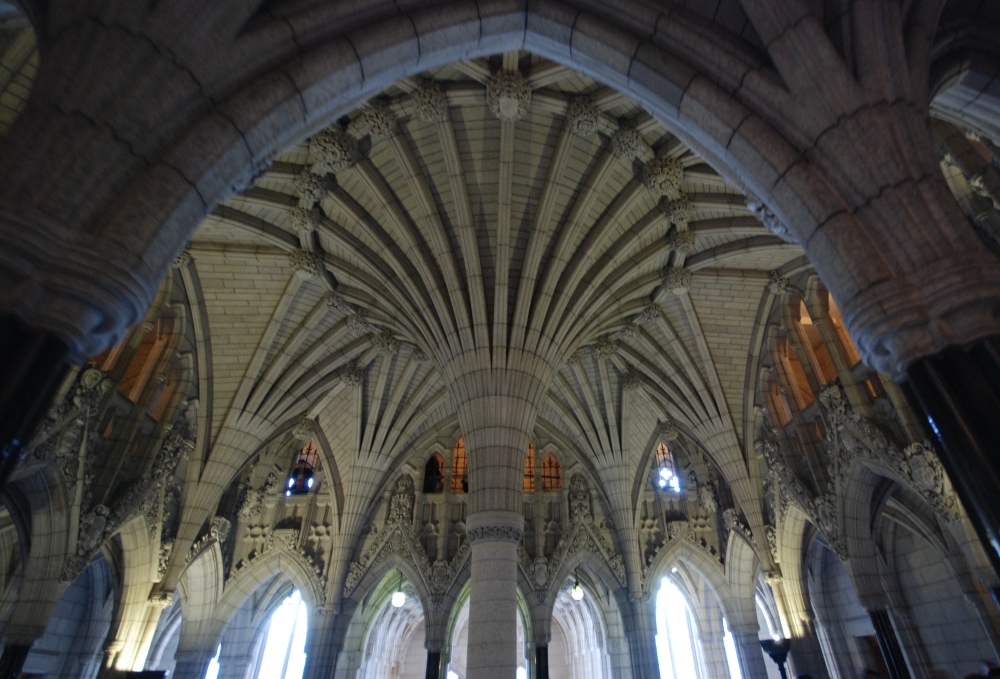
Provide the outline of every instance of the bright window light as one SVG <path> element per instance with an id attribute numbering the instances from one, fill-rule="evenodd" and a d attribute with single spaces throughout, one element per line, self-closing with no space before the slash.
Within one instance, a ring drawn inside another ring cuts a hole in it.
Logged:
<path id="1" fill-rule="evenodd" d="M 278 608 L 272 616 L 257 679 L 301 679 L 306 661 L 305 646 L 307 627 L 307 610 L 299 592 L 295 590 Z"/>
<path id="2" fill-rule="evenodd" d="M 211 659 L 204 679 L 217 679 L 220 669 L 220 665 L 219 661 L 221 652 L 221 643 L 217 648 L 215 656 Z"/>
<path id="3" fill-rule="evenodd" d="M 664 578 L 656 599 L 656 616 L 657 624 L 656 645 L 662 679 L 703 679 L 702 663 L 698 661 L 700 654 L 696 648 L 697 633 L 690 609 L 684 596 L 674 583 L 668 578 Z"/>
<path id="4" fill-rule="evenodd" d="M 527 672 L 525 668 L 519 666 L 516 670 L 515 677 L 516 675 L 516 679 L 527 679 Z"/>
<path id="5" fill-rule="evenodd" d="M 679 478 L 673 473 L 672 469 L 662 468 L 659 473 L 658 483 L 660 488 L 666 490 L 670 490 L 675 492 L 679 492 Z"/>
<path id="6" fill-rule="evenodd" d="M 458 674 L 451 670 L 450 669 L 447 673 L 447 679 L 461 679 L 461 678 Z"/>
<path id="7" fill-rule="evenodd" d="M 723 617 L 723 625 L 724 635 L 723 642 L 731 679 L 743 679 L 740 670 L 737 651 L 734 638 L 728 627 L 727 621 Z"/>

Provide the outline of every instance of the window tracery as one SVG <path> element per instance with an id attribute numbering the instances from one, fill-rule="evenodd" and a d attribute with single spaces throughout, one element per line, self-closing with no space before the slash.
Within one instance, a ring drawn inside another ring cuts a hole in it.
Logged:
<path id="1" fill-rule="evenodd" d="M 523 490 L 524 493 L 535 493 L 535 449 L 533 441 L 529 441 L 526 461 L 524 473 Z"/>
<path id="2" fill-rule="evenodd" d="M 424 472 L 423 492 L 426 494 L 439 494 L 444 492 L 444 459 L 440 454 L 434 453 L 428 460 Z"/>
<path id="3" fill-rule="evenodd" d="M 543 458 L 542 465 L 542 492 L 557 492 L 561 490 L 561 466 L 557 458 L 553 454 L 549 453 Z"/>
<path id="4" fill-rule="evenodd" d="M 468 493 L 467 461 L 464 441 L 464 437 L 459 437 L 454 446 L 453 459 L 453 468 L 451 490 L 452 493 Z"/>
<path id="5" fill-rule="evenodd" d="M 676 468 L 675 460 L 672 452 L 665 442 L 660 442 L 657 447 L 656 456 L 656 470 L 655 483 L 658 489 L 677 493 L 680 492 L 680 483 Z"/>

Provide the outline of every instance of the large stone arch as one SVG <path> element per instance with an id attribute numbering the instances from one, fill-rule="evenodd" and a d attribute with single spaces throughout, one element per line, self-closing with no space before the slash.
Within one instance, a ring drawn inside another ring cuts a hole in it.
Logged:
<path id="1" fill-rule="evenodd" d="M 299 592 L 311 612 L 325 604 L 325 593 L 322 581 L 312 568 L 299 553 L 282 546 L 276 546 L 264 552 L 259 556 L 250 561 L 248 566 L 235 573 L 226 581 L 224 590 L 214 612 L 213 616 L 217 623 L 224 627 L 238 608 L 256 591 L 276 574 L 280 574 L 287 578 Z"/>
<path id="2" fill-rule="evenodd" d="M 870 306 L 890 288 L 907 297 L 920 287 L 906 273 L 940 271 L 921 285 L 941 288 L 941 278 L 966 274 L 995 281 L 1000 267 L 971 253 L 971 232 L 940 179 L 917 171 L 888 201 L 908 191 L 939 210 L 915 247 L 951 230 L 949 247 L 932 247 L 915 260 L 906 248 L 882 249 L 878 263 L 841 249 L 842 236 L 889 245 L 894 227 L 883 234 L 863 227 L 871 215 L 853 210 L 884 190 L 893 172 L 851 175 L 855 167 L 838 161 L 836 142 L 814 138 L 825 117 L 800 108 L 807 99 L 845 126 L 841 134 L 879 140 L 875 147 L 895 142 L 875 135 L 879 113 L 853 81 L 826 88 L 810 79 L 817 58 L 792 57 L 808 45 L 814 51 L 830 50 L 814 17 L 797 21 L 748 7 L 762 44 L 783 38 L 790 51 L 772 51 L 780 71 L 799 64 L 802 81 L 781 81 L 752 48 L 680 11 L 662 14 L 634 0 L 603 11 L 556 0 L 483 8 L 470 4 L 421 2 L 402 12 L 379 5 L 345 18 L 332 11 L 302 11 L 287 17 L 281 31 L 248 31 L 239 42 L 214 44 L 187 73 L 173 58 L 146 54 L 146 65 L 179 82 L 172 101 L 143 97 L 128 79 L 105 82 L 132 116 L 150 115 L 145 125 L 120 132 L 142 155 L 108 141 L 79 143 L 78 154 L 99 142 L 114 148 L 99 165 L 118 163 L 107 176 L 108 189 L 83 201 L 77 190 L 52 198 L 48 216 L 10 215 L 8 221 L 24 230 L 26 220 L 58 246 L 47 251 L 19 250 L 24 263 L 4 263 L 20 278 L 39 278 L 35 288 L 45 290 L 35 308 L 17 308 L 24 321 L 62 336 L 78 354 L 92 353 L 112 343 L 149 302 L 153 287 L 207 209 L 248 181 L 270 154 L 315 131 L 398 79 L 459 59 L 514 49 L 531 51 L 577 69 L 630 96 L 671 125 L 678 135 L 734 183 L 771 199 L 771 208 L 792 235 L 811 252 L 818 270 L 840 301 L 866 361 L 897 374 L 907 362 L 953 341 L 971 341 L 996 328 L 980 311 L 990 293 L 970 290 L 961 299 L 907 300 L 904 305 L 930 309 L 929 316 L 890 331 Z M 15 197 L 47 164 L 19 168 L 12 160 L 67 153 L 52 147 L 69 117 L 48 110 L 42 115 L 23 115 L 0 161 L 0 168 L 14 170 L 8 189 Z M 39 107 L 55 98 L 73 101 L 65 110 L 100 109 L 99 95 L 78 91 L 58 72 L 45 67 L 83 39 L 104 38 L 124 27 L 89 25 L 78 37 L 41 40 L 42 68 L 33 102 Z M 27 266 L 46 272 L 68 263 L 78 275 L 92 269 L 104 271 L 86 295 L 72 294 L 50 274 L 29 273 Z M 898 125 L 920 137 L 923 116 L 902 100 Z M 894 67 L 906 57 L 895 34 L 886 37 L 894 47 L 873 70 Z M 64 225 L 72 205 L 82 223 L 98 223 L 85 240 Z M 225 67 L 226 50 L 238 47 L 255 56 L 240 68 Z M 931 166 L 929 141 L 922 139 L 913 148 L 912 166 Z M 144 137 L 167 114 L 175 118 L 154 142 Z M 953 271 L 939 265 L 958 254 L 973 258 Z M 250 17 L 234 10 L 213 21 L 246 22 Z M 204 76 L 200 96 L 191 93 L 190 77 Z M 868 30 L 885 31 L 892 19 L 880 16 Z M 788 110 L 784 116 L 759 103 L 764 99 Z M 955 325 L 929 332 L 943 316 Z M 836 222 L 836 239 L 821 227 Z M 20 206 L 35 195 L 32 191 L 13 203 Z M 67 248 L 80 248 L 81 256 L 69 257 Z M 58 165 L 68 175 L 76 168 Z"/>

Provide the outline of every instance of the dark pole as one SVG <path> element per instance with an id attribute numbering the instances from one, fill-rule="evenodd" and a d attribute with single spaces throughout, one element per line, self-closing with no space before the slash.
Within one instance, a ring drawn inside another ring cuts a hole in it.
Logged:
<path id="1" fill-rule="evenodd" d="M 790 647 L 790 639 L 785 639 L 775 640 L 767 639 L 760 642 L 763 649 L 778 667 L 780 673 L 781 679 L 787 679 L 785 664 Z"/>
<path id="2" fill-rule="evenodd" d="M 548 656 L 548 650 L 547 645 L 537 645 L 535 649 L 535 656 L 536 674 L 535 679 L 549 679 Z"/>
<path id="3" fill-rule="evenodd" d="M 869 612 L 875 631 L 877 640 L 888 670 L 891 679 L 910 679 L 909 671 L 900 645 L 887 611 L 881 610 Z"/>
<path id="4" fill-rule="evenodd" d="M 918 413 L 922 413 L 929 435 L 936 441 L 940 459 L 976 530 L 995 571 L 1000 575 L 1000 503 L 997 499 L 1000 488 L 1000 454 L 996 445 L 1000 438 L 1000 340 L 994 336 L 964 348 L 952 346 L 936 355 L 924 358 L 910 365 L 906 371 L 911 400 Z"/>
<path id="5" fill-rule="evenodd" d="M 429 650 L 427 654 L 427 661 L 425 675 L 425 679 L 439 679 L 441 663 L 441 651 L 431 651 Z"/>

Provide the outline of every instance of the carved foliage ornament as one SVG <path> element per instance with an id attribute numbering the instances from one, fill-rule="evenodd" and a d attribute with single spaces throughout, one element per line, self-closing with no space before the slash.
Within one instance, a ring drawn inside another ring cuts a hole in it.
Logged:
<path id="1" fill-rule="evenodd" d="M 297 174 L 293 180 L 293 184 L 300 199 L 299 203 L 301 208 L 310 208 L 319 202 L 323 200 L 331 187 L 331 182 L 326 178 L 309 170 L 305 170 Z"/>
<path id="2" fill-rule="evenodd" d="M 621 121 L 618 128 L 611 137 L 611 151 L 614 156 L 620 159 L 630 161 L 638 156 L 642 153 L 644 146 L 644 142 L 640 134 L 636 129 L 633 123 L 626 121 Z"/>
<path id="3" fill-rule="evenodd" d="M 593 99 L 585 95 L 571 98 L 567 108 L 566 126 L 571 133 L 581 136 L 588 136 L 595 131 L 599 117 L 599 111 Z"/>
<path id="4" fill-rule="evenodd" d="M 519 543 L 523 536 L 523 530 L 512 526 L 483 526 L 470 529 L 466 532 L 470 543 L 497 541 Z"/>
<path id="5" fill-rule="evenodd" d="M 674 194 L 678 192 L 683 178 L 683 166 L 677 159 L 664 155 L 658 155 L 644 166 L 642 173 L 642 181 L 645 187 L 655 194 L 662 195 Z M 680 215 L 685 210 L 693 211 L 693 206 L 689 207 L 680 201 L 675 207 Z"/>
<path id="6" fill-rule="evenodd" d="M 313 161 L 312 170 L 318 174 L 339 173 L 353 166 L 360 158 L 357 142 L 349 133 L 338 126 L 334 125 L 320 132 L 309 141 L 309 154 Z"/>
<path id="7" fill-rule="evenodd" d="M 685 268 L 671 267 L 664 271 L 663 285 L 666 292 L 676 296 L 687 294 L 691 284 L 692 278 L 692 273 Z"/>
<path id="8" fill-rule="evenodd" d="M 381 99 L 377 99 L 369 102 L 364 111 L 363 118 L 364 123 L 374 143 L 390 136 L 393 132 L 395 124 L 395 120 L 391 110 L 389 102 Z"/>
<path id="9" fill-rule="evenodd" d="M 447 113 L 448 104 L 447 99 L 440 85 L 436 82 L 427 80 L 412 94 L 412 99 L 415 117 L 421 121 L 433 123 L 443 121 Z"/>
<path id="10" fill-rule="evenodd" d="M 324 257 L 322 253 L 299 249 L 289 253 L 289 263 L 296 276 L 303 280 L 308 280 L 313 278 L 319 274 L 324 268 Z"/>
<path id="11" fill-rule="evenodd" d="M 501 70 L 492 77 L 486 88 L 486 98 L 489 108 L 498 119 L 505 121 L 515 121 L 521 119 L 526 113 L 531 102 L 531 90 L 526 79 L 519 71 Z"/>

